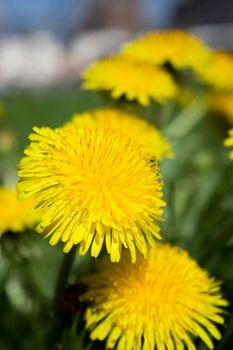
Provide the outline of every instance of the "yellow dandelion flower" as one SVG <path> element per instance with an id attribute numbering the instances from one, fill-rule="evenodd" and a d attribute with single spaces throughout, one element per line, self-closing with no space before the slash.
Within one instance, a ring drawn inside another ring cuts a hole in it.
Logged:
<path id="1" fill-rule="evenodd" d="M 171 31 L 152 32 L 148 33 L 142 37 L 137 39 L 130 43 L 126 44 L 123 48 L 123 53 L 132 58 L 141 61 L 148 62 L 148 63 L 161 65 L 167 62 L 171 63 L 175 68 L 179 69 L 190 68 L 195 69 L 200 66 L 205 66 L 209 61 L 211 56 L 210 52 L 200 39 L 187 32 L 179 30 Z"/>
<path id="2" fill-rule="evenodd" d="M 168 73 L 160 68 L 154 67 L 152 64 L 136 62 L 122 55 L 115 55 L 101 60 L 88 68 L 83 74 L 84 81 L 83 88 L 89 90 L 105 90 L 111 92 L 111 97 L 117 99 L 123 96 L 130 101 L 135 100 L 144 106 L 149 105 L 150 101 L 153 100 L 162 103 L 169 99 L 174 97 L 176 93 L 176 84 Z"/>
<path id="3" fill-rule="evenodd" d="M 209 65 L 207 70 L 205 67 L 201 67 L 198 71 L 198 75 L 201 80 L 206 83 L 210 85 L 214 88 L 218 90 L 229 91 L 233 91 L 233 55 L 227 52 L 223 52 L 219 51 L 214 53 L 213 59 Z"/>
<path id="4" fill-rule="evenodd" d="M 229 133 L 229 135 L 224 141 L 224 145 L 227 147 L 232 147 L 233 145 L 233 128 L 231 129 L 230 129 L 228 133 Z M 233 150 L 231 151 L 229 156 L 232 161 L 233 159 Z"/>
<path id="5" fill-rule="evenodd" d="M 31 196 L 35 198 L 37 208 L 44 207 L 44 212 L 40 224 L 36 227 L 37 231 L 45 236 L 51 236 L 50 242 L 53 246 L 60 240 L 65 243 L 64 251 L 68 252 L 72 246 L 80 243 L 80 254 L 84 256 L 90 248 L 92 257 L 97 257 L 105 240 L 107 251 L 110 255 L 111 261 L 116 262 L 120 260 L 122 246 L 129 249 L 133 261 L 136 261 L 136 247 L 146 256 L 147 252 L 147 244 L 155 244 L 154 237 L 160 238 L 158 224 L 164 203 L 162 199 L 162 186 L 156 163 L 142 155 L 140 146 L 123 135 L 112 130 L 99 130 L 95 128 L 64 128 L 53 130 L 49 128 L 34 128 L 34 133 L 30 135 L 31 144 L 25 151 L 26 156 L 22 159 L 19 168 L 19 174 L 21 181 L 17 184 L 20 198 Z"/>
<path id="6" fill-rule="evenodd" d="M 5 187 L 0 187 L 0 236 L 4 233 L 9 231 L 14 232 L 22 232 L 27 228 L 31 228 L 35 224 L 38 219 L 37 215 L 29 213 L 33 206 L 33 202 L 29 199 L 23 201 L 19 201 L 16 195 L 16 191 Z"/>
<path id="7" fill-rule="evenodd" d="M 113 109 L 98 109 L 86 112 L 80 114 L 75 114 L 67 125 L 73 127 L 73 126 L 78 127 L 99 127 L 106 128 L 122 132 L 124 134 L 142 146 L 142 149 L 146 151 L 146 153 L 152 154 L 157 160 L 159 160 L 165 157 L 172 157 L 173 153 L 170 145 L 158 129 L 144 120 L 140 118 L 133 115 L 127 113 L 121 110 Z"/>
<path id="8" fill-rule="evenodd" d="M 233 123 L 233 93 L 214 93 L 216 94 L 211 94 L 208 99 L 209 106 L 211 110 L 221 113 L 227 117 L 227 118 L 230 123 Z"/>
<path id="9" fill-rule="evenodd" d="M 147 259 L 138 258 L 136 265 L 131 264 L 126 254 L 117 265 L 106 262 L 102 262 L 97 273 L 85 280 L 87 290 L 80 300 L 87 302 L 88 306 L 85 316 L 86 327 L 90 332 L 90 339 L 95 340 L 107 340 L 106 349 L 128 350 L 182 349 L 186 346 L 189 350 L 196 350 L 191 336 L 200 337 L 210 349 L 214 347 L 210 336 L 220 340 L 221 335 L 214 323 L 222 324 L 224 320 L 221 314 L 228 303 L 222 297 L 220 291 L 220 283 L 209 277 L 186 252 L 168 245 L 159 244 L 150 251 Z"/>

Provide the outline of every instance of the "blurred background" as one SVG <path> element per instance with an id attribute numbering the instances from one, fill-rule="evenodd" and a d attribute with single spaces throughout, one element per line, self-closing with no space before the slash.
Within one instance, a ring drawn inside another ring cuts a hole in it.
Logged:
<path id="1" fill-rule="evenodd" d="M 17 180 L 16 167 L 28 141 L 28 135 L 34 125 L 56 127 L 62 124 L 74 113 L 104 105 L 106 101 L 97 93 L 82 91 L 79 86 L 81 71 L 92 61 L 118 50 L 122 43 L 133 38 L 150 29 L 181 28 L 187 29 L 197 35 L 213 48 L 233 50 L 233 0 L 227 0 L 44 0 L 0 0 L 0 183 L 12 187 Z M 202 257 L 201 264 L 215 276 L 224 282 L 224 292 L 233 304 L 232 292 L 233 258 L 232 253 L 233 239 L 226 245 L 213 242 L 209 249 L 205 250 L 212 236 L 218 238 L 220 228 L 232 214 L 232 168 L 228 169 L 229 165 L 228 152 L 222 145 L 228 126 L 223 120 L 216 124 L 204 118 L 197 128 L 182 139 L 176 150 L 178 155 L 171 163 L 164 163 L 165 180 L 173 191 L 173 198 L 166 194 L 169 204 L 164 228 L 165 236 L 172 242 L 187 248 L 194 258 Z M 43 342 L 57 274 L 63 253 L 61 245 L 52 247 L 36 233 L 32 232 L 20 235 L 4 234 L 0 243 L 0 350 L 29 350 L 33 347 L 37 350 L 44 350 Z M 228 315 L 227 326 L 222 328 L 223 340 L 215 349 L 219 350 L 233 350 L 233 318 Z M 64 334 L 64 347 L 58 349 L 83 350 L 82 343 L 76 338 L 76 328 L 71 336 Z M 85 274 L 86 258 L 78 258 L 71 281 L 76 281 L 75 273 Z M 206 350 L 201 342 L 197 349 Z M 232 227 L 226 226 L 227 234 Z M 188 114 L 193 115 L 192 108 Z"/>
<path id="2" fill-rule="evenodd" d="M 41 86 L 49 86 L 78 80 L 78 74 L 88 62 L 110 52 L 117 50 L 122 42 L 131 38 L 142 31 L 155 28 L 183 27 L 191 29 L 213 46 L 232 49 L 233 23 L 233 4 L 231 0 L 130 0 L 126 1 L 122 0 L 115 1 L 103 0 L 46 0 L 36 1 L 24 0 L 20 1 L 14 0 L 0 0 L 0 90 L 12 87 Z"/>

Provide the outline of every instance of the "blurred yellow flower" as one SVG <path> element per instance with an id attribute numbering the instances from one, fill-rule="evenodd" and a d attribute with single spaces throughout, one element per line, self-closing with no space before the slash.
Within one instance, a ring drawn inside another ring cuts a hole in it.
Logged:
<path id="1" fill-rule="evenodd" d="M 165 157 L 172 157 L 173 153 L 170 145 L 158 129 L 144 120 L 136 116 L 127 113 L 121 110 L 115 109 L 98 109 L 90 111 L 85 112 L 81 114 L 76 114 L 72 117 L 71 121 L 67 123 L 67 126 L 84 127 L 100 127 L 114 130 L 119 131 L 129 137 L 134 141 L 141 145 L 143 150 L 147 153 L 151 154 L 158 160 L 159 160 Z"/>
<path id="2" fill-rule="evenodd" d="M 86 327 L 90 332 L 90 339 L 95 340 L 107 340 L 106 349 L 128 350 L 183 349 L 196 350 L 192 337 L 200 337 L 210 349 L 213 349 L 213 344 L 210 336 L 220 340 L 221 336 L 213 322 L 221 324 L 225 321 L 221 314 L 228 303 L 222 297 L 220 291 L 220 283 L 209 277 L 186 252 L 168 245 L 159 244 L 150 251 L 147 260 L 141 257 L 137 259 L 136 265 L 132 265 L 125 254 L 119 264 L 115 265 L 105 261 L 100 264 L 98 272 L 85 280 L 87 290 L 80 300 L 89 303 L 85 316 Z"/>
<path id="3" fill-rule="evenodd" d="M 13 130 L 9 128 L 1 128 L 0 133 L 0 152 L 8 152 L 13 151 L 17 143 L 17 139 L 15 134 Z"/>
<path id="4" fill-rule="evenodd" d="M 203 44 L 201 40 L 191 34 L 191 33 L 179 30 L 170 30 L 172 31 L 150 32 L 142 37 L 137 39 L 130 43 L 126 44 L 123 48 L 123 53 L 131 58 L 149 63 L 161 65 L 167 62 L 171 63 L 175 68 L 179 69 L 190 68 L 195 69 L 200 66 L 206 66 L 210 59 L 211 55 L 209 49 Z"/>
<path id="5" fill-rule="evenodd" d="M 218 90 L 229 91 L 233 91 L 233 55 L 228 52 L 223 52 L 219 51 L 214 53 L 213 58 L 209 65 L 207 70 L 206 67 L 201 67 L 198 71 L 198 75 L 200 79 L 205 83 L 209 84 L 214 88 Z"/>
<path id="6" fill-rule="evenodd" d="M 31 213 L 29 214 L 30 210 L 33 206 L 33 203 L 31 199 L 28 199 L 23 201 L 19 201 L 16 195 L 16 191 L 5 187 L 0 187 L 0 236 L 4 233 L 9 231 L 14 232 L 22 232 L 27 228 L 31 228 L 35 224 L 38 219 L 38 216 Z"/>
<path id="7" fill-rule="evenodd" d="M 30 135 L 31 144 L 25 151 L 26 156 L 22 159 L 18 169 L 21 180 L 18 184 L 19 198 L 31 197 L 35 199 L 37 208 L 43 207 L 45 212 L 36 230 L 46 236 L 51 236 L 50 242 L 53 246 L 60 240 L 65 243 L 64 251 L 68 252 L 72 246 L 80 243 L 80 254 L 84 256 L 90 248 L 92 257 L 97 257 L 105 240 L 107 250 L 113 262 L 120 261 L 122 245 L 130 251 L 132 261 L 136 262 L 136 247 L 146 256 L 148 244 L 153 246 L 155 244 L 154 237 L 160 238 L 158 222 L 161 218 L 163 202 L 162 197 L 162 186 L 156 163 L 142 155 L 141 148 L 135 143 L 122 134 L 112 130 L 103 130 L 96 128 L 73 128 L 53 129 L 47 128 L 34 128 L 34 133 Z"/>
<path id="8" fill-rule="evenodd" d="M 222 93 L 218 92 L 220 93 L 215 93 L 210 95 L 208 100 L 210 109 L 217 112 L 224 114 L 227 118 L 230 123 L 233 123 L 233 93 Z"/>
<path id="9" fill-rule="evenodd" d="M 227 147 L 232 147 L 233 145 L 233 128 L 231 129 L 230 129 L 228 133 L 229 133 L 229 135 L 224 141 L 224 145 Z M 231 151 L 229 156 L 232 161 L 233 159 L 233 150 Z"/>
<path id="10" fill-rule="evenodd" d="M 111 97 L 117 99 L 123 96 L 128 100 L 131 101 L 135 100 L 145 107 L 153 100 L 162 103 L 169 99 L 174 97 L 176 93 L 176 85 L 171 76 L 165 71 L 150 64 L 146 63 L 136 62 L 122 55 L 115 55 L 101 60 L 88 68 L 82 75 L 84 79 L 83 88 L 89 90 L 105 90 L 111 92 Z"/>

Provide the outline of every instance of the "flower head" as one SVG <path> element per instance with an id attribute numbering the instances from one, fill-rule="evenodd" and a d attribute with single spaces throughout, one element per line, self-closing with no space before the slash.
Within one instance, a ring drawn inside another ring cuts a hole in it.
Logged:
<path id="1" fill-rule="evenodd" d="M 9 231 L 14 232 L 21 232 L 28 228 L 32 227 L 38 219 L 37 215 L 32 214 L 28 215 L 33 206 L 33 202 L 29 199 L 23 201 L 19 201 L 16 195 L 16 191 L 5 187 L 0 187 L 0 236 L 4 233 Z"/>
<path id="2" fill-rule="evenodd" d="M 206 83 L 210 85 L 217 90 L 229 91 L 233 91 L 233 55 L 227 52 L 215 52 L 212 60 L 208 66 L 208 70 L 206 67 L 201 67 L 198 71 L 198 75 L 201 80 Z"/>
<path id="3" fill-rule="evenodd" d="M 232 147 L 233 145 L 233 128 L 229 130 L 229 135 L 224 141 L 224 145 L 227 147 Z M 233 150 L 231 151 L 229 156 L 232 161 L 233 159 Z"/>
<path id="4" fill-rule="evenodd" d="M 129 101 L 136 100 L 141 104 L 145 106 L 149 105 L 151 99 L 161 103 L 175 96 L 176 92 L 176 87 L 175 83 L 169 74 L 161 68 L 154 67 L 153 65 L 146 63 L 136 62 L 122 55 L 116 55 L 101 60 L 90 67 L 83 73 L 84 82 L 83 87 L 88 90 L 103 90 L 110 91 L 112 98 L 117 99 L 123 96 Z"/>
<path id="5" fill-rule="evenodd" d="M 90 332 L 91 340 L 102 340 L 107 339 L 107 349 L 115 348 L 118 350 L 126 350 L 182 349 L 186 346 L 190 350 L 196 349 L 190 336 L 191 335 L 200 337 L 211 350 L 213 345 L 210 335 L 219 340 L 221 336 L 213 322 L 223 324 L 222 307 L 228 305 L 220 293 L 220 284 L 213 279 L 190 258 L 187 253 L 179 249 L 168 245 L 158 244 L 156 248 L 150 250 L 147 259 L 139 258 L 136 265 L 132 265 L 127 256 L 123 257 L 119 264 L 115 265 L 103 261 L 98 272 L 84 281 L 87 287 L 86 293 L 80 299 L 88 303 L 88 307 L 85 315 L 86 327 Z"/>
<path id="6" fill-rule="evenodd" d="M 136 60 L 147 62 L 153 64 L 162 65 L 167 62 L 171 63 L 175 68 L 179 69 L 190 68 L 195 69 L 200 66 L 206 65 L 210 58 L 210 52 L 200 39 L 187 32 L 179 30 L 173 31 L 151 32 L 142 37 L 137 39 L 130 43 L 125 45 L 123 49 L 124 54 Z"/>
<path id="7" fill-rule="evenodd" d="M 85 112 L 81 114 L 75 114 L 69 123 L 67 123 L 67 126 L 84 127 L 100 127 L 110 129 L 121 132 L 142 146 L 142 150 L 146 150 L 146 153 L 151 154 L 158 160 L 159 160 L 165 157 L 169 157 L 173 156 L 173 151 L 172 153 L 171 147 L 167 141 L 163 136 L 160 131 L 151 124 L 140 118 L 120 110 L 114 109 L 97 109 L 91 111 Z"/>
<path id="8" fill-rule="evenodd" d="M 140 147 L 122 134 L 112 130 L 100 130 L 96 128 L 74 128 L 53 129 L 47 128 L 34 128 L 34 133 L 30 135 L 31 144 L 25 151 L 26 156 L 22 159 L 19 168 L 19 175 L 22 179 L 18 184 L 18 190 L 21 198 L 31 196 L 35 198 L 37 208 L 43 207 L 45 212 L 36 230 L 46 236 L 51 235 L 50 243 L 54 245 L 61 239 L 65 244 L 64 252 L 68 252 L 73 245 L 80 243 L 80 254 L 84 255 L 90 248 L 92 256 L 97 257 L 104 242 L 113 262 L 120 261 L 122 245 L 129 250 L 133 261 L 136 260 L 136 246 L 145 256 L 147 252 L 147 244 L 154 245 L 154 237 L 160 238 L 157 221 L 163 212 L 161 208 L 164 204 L 161 191 L 162 186 L 156 163 L 152 160 L 142 155 Z"/>

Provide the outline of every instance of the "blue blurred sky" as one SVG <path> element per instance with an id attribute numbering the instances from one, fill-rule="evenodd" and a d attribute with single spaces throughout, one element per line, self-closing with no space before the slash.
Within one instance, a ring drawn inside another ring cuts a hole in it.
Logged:
<path id="1" fill-rule="evenodd" d="M 81 24 L 84 13 L 88 5 L 89 0 L 41 0 L 37 1 L 33 0 L 0 0 L 0 15 L 1 25 L 5 32 L 16 32 L 21 33 L 41 29 L 50 30 L 56 32 L 59 36 L 67 32 L 72 27 L 74 20 L 76 25 Z"/>
<path id="2" fill-rule="evenodd" d="M 73 28 L 77 29 L 81 27 L 86 14 L 90 10 L 89 6 L 95 1 L 98 5 L 98 0 L 21 0 L 0 0 L 0 31 L 7 33 L 25 33 L 37 30 L 48 30 L 53 32 L 59 36 L 69 36 L 70 32 Z M 175 5 L 181 0 L 135 0 L 138 4 L 139 8 L 139 12 L 142 17 L 142 23 L 146 25 L 153 26 L 154 22 L 157 26 L 164 26 L 168 25 L 172 18 Z"/>
<path id="3" fill-rule="evenodd" d="M 171 22 L 172 21 L 175 14 L 176 5 L 182 1 L 183 0 L 142 0 L 141 3 L 141 9 L 143 13 L 143 16 L 147 22 L 151 25 L 152 25 L 155 21 L 157 26 L 168 26 Z"/>

